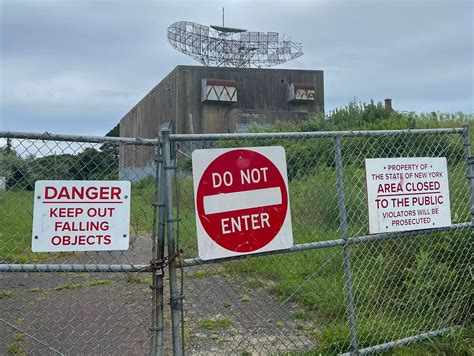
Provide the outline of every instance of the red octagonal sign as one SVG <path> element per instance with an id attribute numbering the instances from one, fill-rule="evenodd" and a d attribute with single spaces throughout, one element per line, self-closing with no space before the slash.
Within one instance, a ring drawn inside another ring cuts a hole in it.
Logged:
<path id="1" fill-rule="evenodd" d="M 292 236 L 285 153 L 283 147 L 261 147 L 256 148 L 221 149 L 197 150 L 193 152 L 193 171 L 199 256 L 203 259 L 210 259 L 289 248 L 293 245 Z"/>

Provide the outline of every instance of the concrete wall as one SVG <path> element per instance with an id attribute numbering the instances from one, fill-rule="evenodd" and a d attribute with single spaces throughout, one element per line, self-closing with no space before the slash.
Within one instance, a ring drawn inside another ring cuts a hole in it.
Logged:
<path id="1" fill-rule="evenodd" d="M 174 121 L 176 117 L 177 99 L 177 83 L 176 78 L 177 74 L 177 70 L 175 69 L 157 85 L 136 105 L 120 120 L 120 137 L 127 137 L 156 138 L 158 134 L 158 128 L 160 124 L 169 121 Z M 147 167 L 153 159 L 154 151 L 153 147 L 146 147 L 120 146 L 119 163 L 120 167 L 128 166 L 139 167 Z"/>
<path id="2" fill-rule="evenodd" d="M 285 121 L 304 121 L 311 113 L 324 112 L 324 84 L 323 71 L 314 70 L 231 68 L 196 66 L 178 66 L 120 120 L 120 136 L 125 137 L 155 138 L 159 126 L 165 122 L 172 121 L 175 133 L 220 133 L 244 131 L 253 124 L 267 126 L 278 120 Z M 201 81 L 204 78 L 233 80 L 237 81 L 237 103 L 213 102 L 201 102 Z M 147 167 L 153 159 L 153 148 L 123 146 L 120 150 L 120 167 Z M 315 100 L 306 102 L 288 102 L 288 87 L 290 83 L 311 83 L 315 89 Z"/>
<path id="3" fill-rule="evenodd" d="M 257 124 L 270 124 L 278 120 L 297 121 L 307 117 L 309 113 L 318 112 L 324 112 L 324 84 L 323 71 L 303 70 L 222 68 L 198 66 L 179 66 L 175 68 L 178 83 L 178 106 L 175 121 L 177 132 L 182 133 L 211 133 L 234 132 L 239 123 L 248 123 L 250 119 Z M 200 103 L 201 78 L 226 79 L 235 80 L 237 84 L 237 90 L 238 102 L 230 104 L 220 103 Z M 314 85 L 316 92 L 315 101 L 304 103 L 293 103 L 288 101 L 288 83 L 310 83 Z"/>
<path id="4" fill-rule="evenodd" d="M 149 163 L 151 164 L 136 166 L 132 165 L 126 166 L 120 166 L 119 171 L 119 180 L 128 180 L 132 182 L 137 182 L 142 180 L 148 177 L 155 177 L 156 173 L 156 165 Z"/>

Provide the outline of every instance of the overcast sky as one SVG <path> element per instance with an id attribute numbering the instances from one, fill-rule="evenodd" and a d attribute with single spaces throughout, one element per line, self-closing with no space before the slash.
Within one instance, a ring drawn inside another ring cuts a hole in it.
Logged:
<path id="1" fill-rule="evenodd" d="M 473 1 L 405 1 L 401 0 L 357 1 L 137 1 L 7 0 L 0 0 L 1 72 L 1 87 L 0 130 L 30 131 L 101 135 L 106 133 L 145 95 L 178 64 L 198 64 L 189 57 L 173 49 L 166 39 L 166 28 L 176 21 L 185 20 L 205 24 L 221 24 L 221 7 L 225 6 L 226 26 L 244 28 L 255 31 L 275 31 L 291 36 L 294 41 L 303 42 L 304 56 L 275 68 L 319 69 L 325 71 L 325 101 L 326 111 L 345 105 L 352 99 L 381 101 L 387 97 L 392 98 L 396 110 L 426 112 L 473 112 Z"/>

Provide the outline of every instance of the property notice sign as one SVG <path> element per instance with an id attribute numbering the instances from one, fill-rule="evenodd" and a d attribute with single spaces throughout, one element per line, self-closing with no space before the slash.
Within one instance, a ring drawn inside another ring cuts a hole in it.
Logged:
<path id="1" fill-rule="evenodd" d="M 192 157 L 198 245 L 199 257 L 205 260 L 290 248 L 293 244 L 285 153 L 283 147 L 257 147 L 259 148 L 217 149 L 194 150 Z"/>
<path id="2" fill-rule="evenodd" d="M 127 250 L 129 245 L 130 205 L 130 182 L 126 181 L 37 181 L 35 185 L 32 248 L 33 252 L 88 251 L 119 250 Z"/>
<path id="3" fill-rule="evenodd" d="M 367 189 L 369 221 L 369 234 L 395 231 L 404 231 L 442 227 L 451 225 L 449 189 L 446 158 L 416 157 L 418 158 L 382 158 L 365 160 Z"/>

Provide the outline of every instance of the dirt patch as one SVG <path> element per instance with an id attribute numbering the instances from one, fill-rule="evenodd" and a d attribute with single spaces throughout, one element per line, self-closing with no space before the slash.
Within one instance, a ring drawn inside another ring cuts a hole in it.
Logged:
<path id="1" fill-rule="evenodd" d="M 252 277 L 211 275 L 201 278 L 187 278 L 185 293 L 187 297 L 185 320 L 185 335 L 189 352 L 194 354 L 223 353 L 274 353 L 309 350 L 314 343 L 314 339 L 308 331 L 310 323 L 303 323 L 294 317 L 300 309 L 296 304 L 287 303 L 282 306 L 280 301 L 267 291 L 267 283 L 261 286 L 248 288 L 244 287 L 252 284 L 256 280 Z"/>
<path id="2" fill-rule="evenodd" d="M 3 273 L 0 277 L 0 324 L 0 354 L 16 353 L 55 355 L 60 353 L 85 355 L 108 354 L 138 355 L 151 353 L 151 322 L 152 292 L 149 287 L 151 280 L 149 273 L 134 274 L 116 273 Z M 184 331 L 186 352 L 193 354 L 243 353 L 270 353 L 307 350 L 315 343 L 312 331 L 316 326 L 311 323 L 302 324 L 294 315 L 302 310 L 296 305 L 287 303 L 282 307 L 276 297 L 269 292 L 270 281 L 263 281 L 247 276 L 218 273 L 209 273 L 209 269 L 187 269 L 184 276 L 184 292 L 185 298 Z M 129 251 L 122 253 L 86 253 L 70 255 L 63 259 L 62 263 L 127 263 L 146 264 L 150 260 L 151 242 L 145 238 L 134 239 Z M 171 327 L 168 302 L 169 298 L 168 279 L 165 283 L 165 354 L 172 354 Z M 219 271 L 219 266 L 213 266 L 213 270 Z"/>

